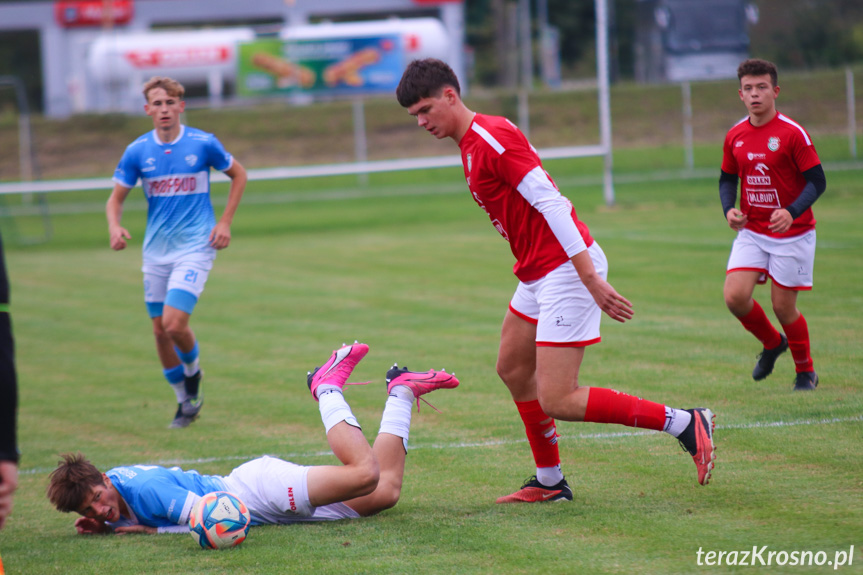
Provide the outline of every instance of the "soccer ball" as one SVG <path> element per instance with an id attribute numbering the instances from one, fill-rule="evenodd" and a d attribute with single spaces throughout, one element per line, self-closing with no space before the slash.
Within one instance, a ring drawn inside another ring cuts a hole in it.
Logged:
<path id="1" fill-rule="evenodd" d="M 222 549 L 238 545 L 244 541 L 247 535 L 251 520 L 251 516 L 246 505 L 236 496 L 228 492 L 220 491 L 203 495 L 190 512 L 189 525 L 191 535 L 200 546 L 205 549 Z"/>

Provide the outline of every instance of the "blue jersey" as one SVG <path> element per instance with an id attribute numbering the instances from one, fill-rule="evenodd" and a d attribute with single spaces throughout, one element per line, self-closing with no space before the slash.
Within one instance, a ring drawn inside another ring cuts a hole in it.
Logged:
<path id="1" fill-rule="evenodd" d="M 167 527 L 187 524 L 191 509 L 200 497 L 208 493 L 227 490 L 222 477 L 202 475 L 195 471 L 185 471 L 177 467 L 169 468 L 150 465 L 138 465 L 134 466 L 113 468 L 105 473 L 137 519 L 138 523 L 152 527 Z M 114 524 L 114 527 L 130 523 L 122 520 Z"/>
<path id="2" fill-rule="evenodd" d="M 209 175 L 211 167 L 223 172 L 231 167 L 233 159 L 213 134 L 181 125 L 180 133 L 176 140 L 166 143 L 160 141 L 155 130 L 140 137 L 127 147 L 114 173 L 113 181 L 127 188 L 134 188 L 140 178 L 148 204 L 147 226 L 143 246 L 143 264 L 161 265 L 175 263 L 183 259 L 204 260 L 212 259 L 217 251 L 209 245 L 209 236 L 216 222 L 209 192 Z"/>

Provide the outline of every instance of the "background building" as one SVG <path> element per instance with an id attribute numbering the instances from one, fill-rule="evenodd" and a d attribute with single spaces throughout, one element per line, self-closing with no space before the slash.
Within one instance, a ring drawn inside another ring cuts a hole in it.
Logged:
<path id="1" fill-rule="evenodd" d="M 464 9 L 461 0 L 326 0 L 258 0 L 240 3 L 233 0 L 60 0 L 0 3 L 0 34 L 15 34 L 18 44 L 39 52 L 42 104 L 46 116 L 63 117 L 80 111 L 130 110 L 131 86 L 140 86 L 141 80 L 155 74 L 175 75 L 189 84 L 190 96 L 207 96 L 216 104 L 224 96 L 236 95 L 237 44 L 263 38 L 291 38 L 285 30 L 302 29 L 307 31 L 303 41 L 315 40 L 307 27 L 324 22 L 341 23 L 399 18 L 407 32 L 415 18 L 433 18 L 439 20 L 444 35 L 438 34 L 436 46 L 413 45 L 405 31 L 403 52 L 420 57 L 430 52 L 448 61 L 460 76 L 464 78 Z M 389 29 L 368 27 L 357 32 L 363 38 L 397 33 L 391 24 Z M 332 28 L 337 38 L 346 39 L 344 28 Z M 131 104 L 140 109 L 139 99 Z M 35 85 L 31 77 L 28 86 Z"/>

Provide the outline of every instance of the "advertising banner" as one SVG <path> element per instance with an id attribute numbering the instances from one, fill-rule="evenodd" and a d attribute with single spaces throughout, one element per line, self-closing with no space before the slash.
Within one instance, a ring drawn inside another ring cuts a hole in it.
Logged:
<path id="1" fill-rule="evenodd" d="M 260 96 L 297 93 L 339 96 L 379 93 L 393 93 L 401 76 L 405 58 L 401 35 L 394 33 L 368 37 L 293 40 L 265 39 L 239 44 L 237 84 L 239 94 L 245 96 Z"/>

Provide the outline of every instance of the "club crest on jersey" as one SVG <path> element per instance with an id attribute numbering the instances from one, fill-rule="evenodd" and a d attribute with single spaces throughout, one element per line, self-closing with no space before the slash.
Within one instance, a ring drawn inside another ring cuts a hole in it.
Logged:
<path id="1" fill-rule="evenodd" d="M 191 154 L 189 155 L 188 155 L 184 158 L 187 164 L 191 167 L 192 167 L 196 164 L 197 160 L 198 159 L 196 155 L 192 154 Z"/>
<path id="2" fill-rule="evenodd" d="M 778 150 L 780 146 L 780 139 L 777 137 L 770 137 L 768 141 L 768 146 L 767 146 L 770 151 L 774 152 Z"/>
<path id="3" fill-rule="evenodd" d="M 466 157 L 467 163 L 467 168 L 469 172 L 472 170 L 472 157 L 470 153 L 468 153 Z"/>

